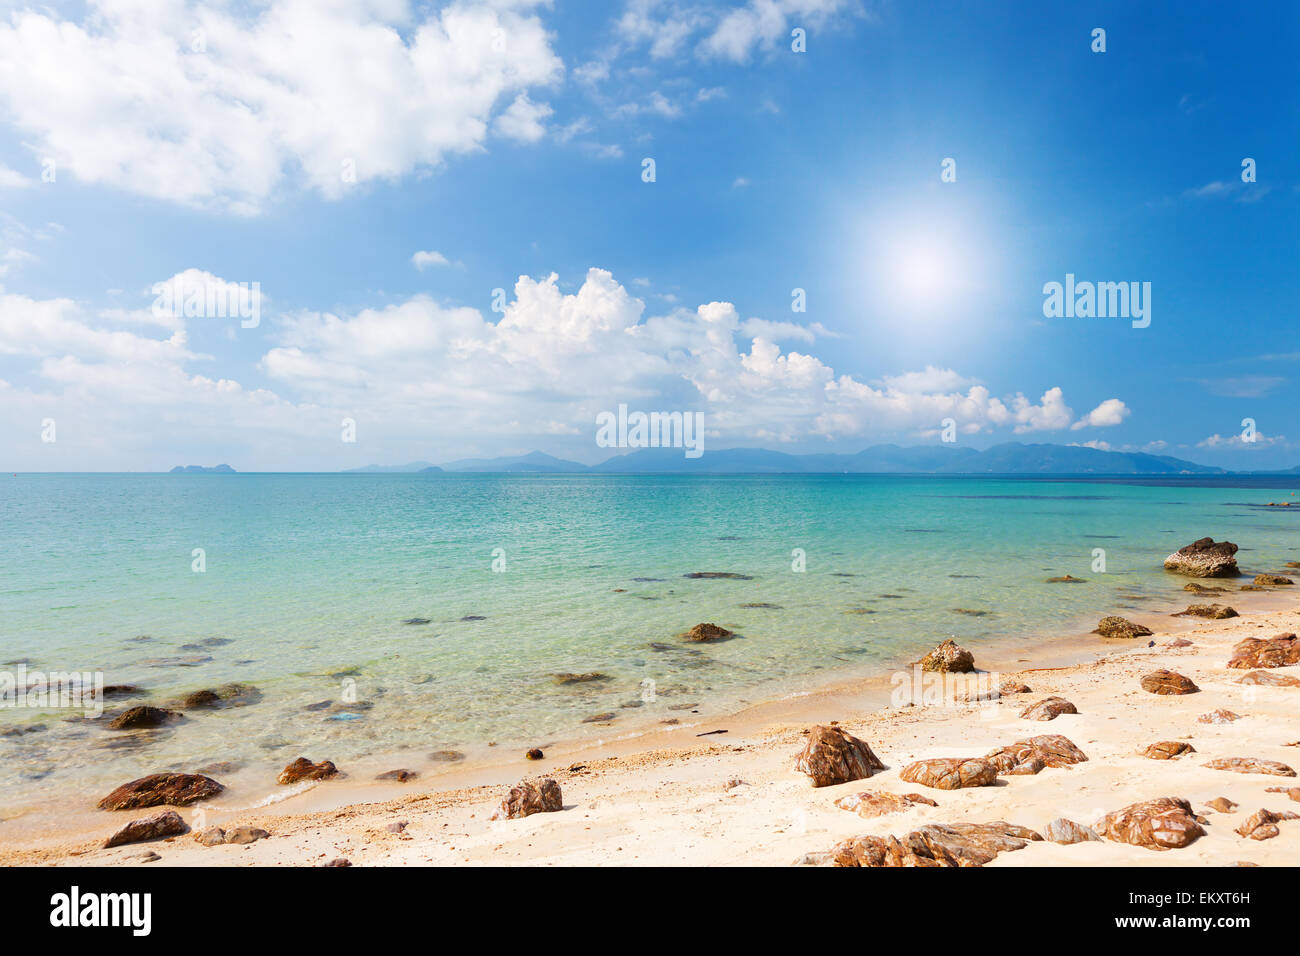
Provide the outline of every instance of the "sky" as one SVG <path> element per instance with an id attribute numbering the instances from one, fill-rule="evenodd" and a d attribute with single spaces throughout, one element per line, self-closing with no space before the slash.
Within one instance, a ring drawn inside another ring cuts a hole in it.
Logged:
<path id="1" fill-rule="evenodd" d="M 624 0 L 593 2 L 343 0 L 0 2 L 0 468 L 12 471 L 162 471 L 175 465 L 228 463 L 242 471 L 320 470 L 544 451 L 590 464 L 620 451 L 597 446 L 596 416 L 618 409 L 702 413 L 706 446 L 817 452 L 944 440 L 980 448 L 1006 441 L 1073 443 L 1169 455 L 1240 470 L 1299 465 L 1300 277 L 1300 5 L 1268 3 L 946 3 L 839 0 Z M 1048 315 L 1045 287 L 1073 282 L 1137 283 L 1146 317 Z"/>

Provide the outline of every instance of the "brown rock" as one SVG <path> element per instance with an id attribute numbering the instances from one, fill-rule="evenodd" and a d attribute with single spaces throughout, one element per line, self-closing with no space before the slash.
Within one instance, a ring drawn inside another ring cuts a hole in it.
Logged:
<path id="1" fill-rule="evenodd" d="M 816 725 L 809 730 L 807 741 L 795 760 L 794 769 L 809 776 L 814 787 L 822 787 L 870 777 L 874 773 L 884 769 L 884 765 L 865 742 L 834 726 Z"/>
<path id="2" fill-rule="evenodd" d="M 204 846 L 210 847 L 224 844 L 225 840 L 225 832 L 222 828 L 215 826 L 211 826 L 193 835 L 195 841 Z"/>
<path id="3" fill-rule="evenodd" d="M 324 780 L 336 776 L 339 772 L 334 764 L 330 760 L 325 760 L 315 763 L 304 757 L 299 757 L 283 769 L 278 778 L 278 783 L 284 785 L 291 784 L 304 780 Z"/>
<path id="4" fill-rule="evenodd" d="M 1018 767 L 1028 763 L 1032 766 L 1035 761 L 1042 763 L 1041 767 L 1062 768 L 1089 760 L 1087 756 L 1064 735 L 1038 735 L 989 752 L 984 758 L 995 766 L 999 774 L 1014 773 Z M 1036 774 L 1037 770 L 1019 771 Z"/>
<path id="5" fill-rule="evenodd" d="M 1256 586 L 1281 586 L 1292 585 L 1294 582 L 1291 578 L 1279 575 L 1263 574 L 1255 575 L 1253 582 Z"/>
<path id="6" fill-rule="evenodd" d="M 1163 646 L 1170 648 L 1181 648 L 1194 646 L 1194 643 L 1184 638 L 1179 637 L 1163 643 Z"/>
<path id="7" fill-rule="evenodd" d="M 1214 542 L 1212 538 L 1206 537 L 1180 549 L 1167 557 L 1164 562 L 1164 569 L 1192 577 L 1220 577 L 1235 576 L 1239 573 L 1235 558 L 1238 547 L 1230 542 Z"/>
<path id="8" fill-rule="evenodd" d="M 700 623 L 681 635 L 685 640 L 698 643 L 703 642 L 714 642 L 728 639 L 734 636 L 733 632 L 713 623 Z"/>
<path id="9" fill-rule="evenodd" d="M 181 817 L 173 810 L 166 810 L 156 815 L 131 821 L 108 838 L 103 846 L 108 848 L 178 835 L 189 832 L 189 828 Z"/>
<path id="10" fill-rule="evenodd" d="M 1228 668 L 1241 669 L 1272 668 L 1300 664 L 1300 643 L 1294 633 L 1283 633 L 1267 639 L 1253 638 L 1245 638 L 1233 647 L 1232 655 L 1227 664 Z"/>
<path id="11" fill-rule="evenodd" d="M 1175 613 L 1171 616 L 1192 616 L 1217 620 L 1237 617 L 1238 613 L 1232 607 L 1215 603 L 1216 604 L 1191 604 L 1184 611 Z"/>
<path id="12" fill-rule="evenodd" d="M 1287 794 L 1290 799 L 1294 801 L 1300 802 L 1300 787 L 1268 787 L 1265 792 L 1282 793 Z"/>
<path id="13" fill-rule="evenodd" d="M 1227 593 L 1227 589 L 1219 586 L 1204 586 L 1197 583 L 1193 582 L 1184 585 L 1183 590 L 1194 593 L 1205 594 Z"/>
<path id="14" fill-rule="evenodd" d="M 1151 759 L 1164 760 L 1172 759 L 1195 752 L 1195 748 L 1188 743 L 1181 741 L 1160 741 L 1145 748 L 1141 755 Z"/>
<path id="15" fill-rule="evenodd" d="M 1259 840 L 1267 839 L 1277 836 L 1280 832 L 1276 826 L 1279 822 L 1300 818 L 1296 813 L 1288 812 L 1277 813 L 1264 809 L 1260 809 L 1247 818 L 1235 831 L 1243 837 Z"/>
<path id="16" fill-rule="evenodd" d="M 1101 619 L 1098 626 L 1094 632 L 1108 639 L 1136 639 L 1141 637 L 1150 636 L 1153 632 L 1148 628 L 1118 616 L 1109 616 Z"/>
<path id="17" fill-rule="evenodd" d="M 938 806 L 936 802 L 922 795 L 914 793 L 901 795 L 888 792 L 879 792 L 865 791 L 860 793 L 847 795 L 836 800 L 835 805 L 842 809 L 854 812 L 865 818 L 874 818 L 891 813 L 904 811 L 916 805 Z"/>
<path id="18" fill-rule="evenodd" d="M 906 766 L 899 775 L 902 780 L 942 790 L 951 790 L 969 787 L 986 786 L 995 784 L 998 774 L 996 766 L 987 760 L 980 758 L 934 758 L 914 762 Z"/>
<path id="19" fill-rule="evenodd" d="M 1041 841 L 1042 837 L 1030 829 L 999 821 L 985 824 L 929 825 L 910 832 L 901 838 L 865 836 L 843 841 L 831 850 L 832 865 L 843 867 L 938 867 L 981 866 L 991 861 L 1000 853 L 1021 849 L 1032 841 Z"/>
<path id="20" fill-rule="evenodd" d="M 1062 714 L 1078 714 L 1075 705 L 1061 697 L 1052 696 L 1046 698 L 1031 705 L 1021 712 L 1019 716 L 1025 719 L 1043 721 L 1051 720 Z"/>
<path id="21" fill-rule="evenodd" d="M 183 719 L 181 714 L 175 712 L 147 705 L 143 705 L 130 708 L 112 719 L 107 726 L 114 730 L 130 730 L 157 727 Z"/>
<path id="22" fill-rule="evenodd" d="M 394 781 L 404 783 L 417 778 L 419 775 L 417 771 L 406 769 L 395 769 L 377 775 L 375 779 L 381 781 Z"/>
<path id="23" fill-rule="evenodd" d="M 1210 724 L 1228 724 L 1240 719 L 1240 715 L 1220 707 L 1220 709 L 1204 714 L 1198 716 L 1197 721 L 1201 723 Z"/>
<path id="24" fill-rule="evenodd" d="M 1210 761 L 1204 765 L 1208 768 L 1241 773 L 1274 775 L 1292 777 L 1296 776 L 1295 770 L 1283 763 L 1255 758 L 1238 758 L 1223 758 Z"/>
<path id="25" fill-rule="evenodd" d="M 1103 816 L 1093 827 L 1098 833 L 1110 840 L 1157 850 L 1164 850 L 1185 847 L 1206 833 L 1196 821 L 1189 802 L 1181 798 L 1164 797 L 1137 803 Z"/>
<path id="26" fill-rule="evenodd" d="M 1197 692 L 1199 688 L 1188 677 L 1163 669 L 1159 669 L 1142 677 L 1140 682 L 1143 689 L 1151 693 L 1159 695 L 1183 695 Z"/>
<path id="27" fill-rule="evenodd" d="M 1084 826 L 1062 817 L 1058 817 L 1049 823 L 1043 832 L 1044 839 L 1059 844 L 1072 844 L 1090 841 L 1101 841 L 1101 836 L 1090 827 Z"/>
<path id="28" fill-rule="evenodd" d="M 1218 812 L 1223 813 L 1233 812 L 1239 805 L 1225 797 L 1219 797 L 1206 802 L 1207 806 Z"/>
<path id="29" fill-rule="evenodd" d="M 607 675 L 599 672 L 579 673 L 562 672 L 553 675 L 553 681 L 560 686 L 608 681 L 612 679 Z"/>
<path id="30" fill-rule="evenodd" d="M 966 673 L 974 670 L 974 659 L 972 653 L 956 644 L 952 639 L 942 641 L 934 650 L 924 656 L 920 662 L 921 670 L 929 672 L 941 672 Z"/>
<path id="31" fill-rule="evenodd" d="M 202 774 L 158 773 L 139 778 L 118 787 L 98 802 L 98 808 L 106 810 L 128 810 L 165 805 L 184 806 L 218 795 L 225 789 L 223 785 Z"/>
<path id="32" fill-rule="evenodd" d="M 239 826 L 225 832 L 224 842 L 228 844 L 241 845 L 249 844 L 261 839 L 267 838 L 272 834 L 261 828 L 246 826 Z"/>
<path id="33" fill-rule="evenodd" d="M 999 693 L 1003 696 L 1026 693 L 1032 693 L 1031 688 L 1027 685 L 1021 682 L 1012 680 L 1007 680 L 1002 683 L 999 688 Z"/>
<path id="34" fill-rule="evenodd" d="M 563 809 L 561 791 L 557 782 L 552 778 L 547 777 L 534 781 L 523 781 L 511 789 L 502 800 L 498 809 L 492 816 L 492 820 L 516 819 L 543 812 L 556 812 Z"/>
<path id="35" fill-rule="evenodd" d="M 1294 687 L 1300 686 L 1300 680 L 1294 676 L 1279 674 L 1272 671 L 1257 670 L 1246 673 L 1237 683 L 1248 685 Z"/>
<path id="36" fill-rule="evenodd" d="M 186 696 L 181 703 L 185 709 L 191 709 L 217 707 L 220 703 L 220 699 L 216 692 L 209 689 L 194 692 Z"/>
<path id="37" fill-rule="evenodd" d="M 1086 579 L 1077 578 L 1069 574 L 1061 576 L 1053 577 L 1046 579 L 1047 583 L 1086 583 Z"/>

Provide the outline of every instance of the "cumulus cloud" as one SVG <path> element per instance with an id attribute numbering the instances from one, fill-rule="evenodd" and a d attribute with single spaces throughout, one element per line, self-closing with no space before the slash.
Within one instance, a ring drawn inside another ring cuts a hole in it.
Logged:
<path id="1" fill-rule="evenodd" d="M 412 264 L 421 271 L 433 266 L 450 266 L 451 262 L 445 255 L 435 250 L 420 250 L 413 254 L 411 258 Z"/>
<path id="2" fill-rule="evenodd" d="M 163 0 L 91 1 L 81 19 L 65 20 L 53 12 L 21 11 L 0 26 L 0 107 L 38 156 L 54 158 L 60 174 L 182 204 L 251 213 L 261 208 L 275 188 L 289 181 L 337 198 L 355 183 L 397 177 L 418 169 L 435 167 L 449 156 L 480 150 L 501 103 L 511 103 L 495 120 L 501 134 L 530 141 L 549 108 L 529 101 L 527 90 L 556 82 L 564 69 L 540 20 L 527 9 L 535 3 L 456 0 L 428 11 L 401 0 L 275 0 L 252 7 Z"/>
<path id="3" fill-rule="evenodd" d="M 867 383 L 837 372 L 817 356 L 777 345 L 782 338 L 813 342 L 825 329 L 741 317 L 732 303 L 718 302 L 656 314 L 605 270 L 592 268 L 576 291 L 564 292 L 556 275 L 519 278 L 500 317 L 419 295 L 388 305 L 345 313 L 298 310 L 276 314 L 254 332 L 229 322 L 234 333 L 263 343 L 255 366 L 215 373 L 216 360 L 189 350 L 190 316 L 175 316 L 171 328 L 148 309 L 93 313 L 70 300 L 35 300 L 8 296 L 0 301 L 0 350 L 27 360 L 34 384 L 10 387 L 9 415 L 62 407 L 101 437 L 123 430 L 116 452 L 138 447 L 145 432 L 160 446 L 233 435 L 268 467 L 332 467 L 345 463 L 335 432 L 342 417 L 354 418 L 370 459 L 397 458 L 436 443 L 463 448 L 526 443 L 544 435 L 582 435 L 591 429 L 596 414 L 625 402 L 633 407 L 704 412 L 715 442 L 838 440 L 893 434 L 923 435 L 952 417 L 964 433 L 1054 431 L 1072 424 L 1061 389 L 1050 388 L 1035 402 L 1019 392 L 996 397 L 987 386 L 952 369 L 929 367 Z M 232 283 L 199 270 L 188 270 L 172 281 L 228 288 Z M 240 379 L 264 377 L 266 388 L 248 388 Z M 97 459 L 80 467 L 104 467 Z"/>
<path id="4" fill-rule="evenodd" d="M 541 139 L 546 133 L 545 121 L 554 113 L 553 109 L 547 103 L 533 103 L 525 93 L 520 93 L 509 107 L 495 119 L 494 128 L 498 135 L 523 143 L 533 143 Z"/>
<path id="5" fill-rule="evenodd" d="M 1107 427 L 1119 425 L 1126 418 L 1130 415 L 1130 411 L 1124 403 L 1117 399 L 1112 398 L 1106 400 L 1073 424 L 1070 428 L 1077 430 L 1089 427 Z"/>

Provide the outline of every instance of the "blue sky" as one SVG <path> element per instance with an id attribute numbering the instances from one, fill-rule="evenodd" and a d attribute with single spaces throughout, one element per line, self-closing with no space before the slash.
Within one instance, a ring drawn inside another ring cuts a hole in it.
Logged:
<path id="1" fill-rule="evenodd" d="M 226 460 L 242 470 L 315 469 L 544 450 L 589 462 L 609 455 L 595 444 L 594 414 L 618 407 L 704 412 L 708 447 L 765 446 L 791 451 L 854 450 L 877 442 L 935 443 L 943 418 L 954 418 L 961 442 L 1048 441 L 1162 453 L 1235 468 L 1285 468 L 1300 462 L 1295 420 L 1300 235 L 1299 8 L 1284 4 L 949 4 L 782 0 L 532 4 L 521 1 L 202 4 L 125 0 L 50 7 L 0 2 L 0 431 L 8 470 L 149 470 Z M 1042 285 L 1070 273 L 1080 280 L 1150 282 L 1152 321 L 1044 317 Z M 258 282 L 260 321 L 154 314 L 152 286 L 176 275 L 187 288 Z M 1241 182 L 1244 158 L 1256 160 L 1257 182 Z M 790 50 L 793 29 L 806 30 L 806 53 Z M 806 291 L 807 311 L 791 312 L 794 288 Z M 955 160 L 956 182 L 941 182 L 943 159 Z M 1106 52 L 1092 52 L 1094 28 L 1106 30 Z M 505 290 L 506 314 L 492 312 L 494 289 Z M 356 442 L 341 440 L 343 418 L 354 420 Z M 643 159 L 655 160 L 655 182 L 642 182 Z M 1256 441 L 1241 440 L 1245 418 L 1256 421 Z"/>

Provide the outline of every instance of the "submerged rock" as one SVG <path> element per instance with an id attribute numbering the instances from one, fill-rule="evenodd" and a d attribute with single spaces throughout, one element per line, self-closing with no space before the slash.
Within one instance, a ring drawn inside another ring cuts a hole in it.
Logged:
<path id="1" fill-rule="evenodd" d="M 1237 669 L 1271 668 L 1300 664 L 1300 643 L 1294 633 L 1283 633 L 1267 639 L 1253 638 L 1246 638 L 1234 645 L 1227 667 Z"/>
<path id="2" fill-rule="evenodd" d="M 433 752 L 429 755 L 429 759 L 436 762 L 458 762 L 465 759 L 465 754 L 456 750 L 442 750 Z"/>
<path id="3" fill-rule="evenodd" d="M 1140 678 L 1140 684 L 1143 689 L 1151 693 L 1159 695 L 1183 695 L 1197 692 L 1199 689 L 1196 684 L 1187 677 L 1165 669 L 1158 669 Z"/>
<path id="4" fill-rule="evenodd" d="M 1216 542 L 1211 538 L 1205 536 L 1169 555 L 1163 563 L 1166 570 L 1194 577 L 1220 577 L 1235 576 L 1239 573 L 1235 557 L 1238 547 L 1230 542 Z"/>
<path id="5" fill-rule="evenodd" d="M 189 833 L 189 827 L 175 810 L 167 810 L 156 815 L 131 821 L 108 838 L 103 846 L 108 848 Z"/>
<path id="6" fill-rule="evenodd" d="M 130 708 L 114 718 L 108 724 L 108 728 L 116 730 L 129 730 L 160 727 L 183 719 L 181 714 L 160 708 L 147 705 L 142 705 Z"/>
<path id="7" fill-rule="evenodd" d="M 541 812 L 556 812 L 563 809 L 561 791 L 557 782 L 552 778 L 547 777 L 534 781 L 523 781 L 511 789 L 502 800 L 491 820 L 517 819 Z"/>
<path id="8" fill-rule="evenodd" d="M 874 773 L 884 769 L 884 765 L 865 742 L 847 733 L 837 726 L 815 725 L 808 732 L 808 738 L 803 748 L 795 758 L 794 769 L 809 776 L 814 787 L 822 787 L 870 777 Z"/>
<path id="9" fill-rule="evenodd" d="M 1206 586 L 1193 582 L 1185 584 L 1182 590 L 1194 593 L 1203 594 L 1214 594 L 1227 593 L 1227 589 L 1219 586 Z"/>
<path id="10" fill-rule="evenodd" d="M 691 579 L 720 580 L 752 580 L 752 576 L 748 575 L 731 572 L 693 572 L 683 575 L 684 578 Z"/>
<path id="11" fill-rule="evenodd" d="M 608 675 L 600 672 L 578 673 L 562 672 L 553 675 L 553 681 L 558 685 L 563 686 L 607 681 L 613 679 Z"/>
<path id="12" fill-rule="evenodd" d="M 949 639 L 940 643 L 937 647 L 922 658 L 920 664 L 922 671 L 964 673 L 974 671 L 974 659 L 972 653 L 958 645 L 953 640 Z"/>
<path id="13" fill-rule="evenodd" d="M 1093 827 L 1098 833 L 1110 840 L 1155 850 L 1166 850 L 1186 847 L 1206 833 L 1196 820 L 1189 802 L 1182 798 L 1164 797 L 1137 803 L 1105 815 Z"/>
<path id="14" fill-rule="evenodd" d="M 419 775 L 417 771 L 406 769 L 395 769 L 378 774 L 375 779 L 379 781 L 394 781 L 404 783 L 417 778 Z"/>
<path id="15" fill-rule="evenodd" d="M 325 759 L 316 764 L 304 757 L 299 757 L 282 770 L 278 778 L 278 783 L 282 785 L 292 784 L 304 780 L 324 780 L 336 776 L 339 772 L 333 762 Z"/>
<path id="16" fill-rule="evenodd" d="M 1061 576 L 1053 577 L 1046 579 L 1046 583 L 1086 583 L 1086 579 L 1078 578 L 1068 574 Z"/>
<path id="17" fill-rule="evenodd" d="M 163 805 L 184 806 L 218 795 L 225 790 L 223 785 L 209 777 L 201 774 L 169 773 L 156 773 L 139 778 L 119 786 L 98 802 L 98 808 L 106 810 L 129 810 Z"/>
<path id="18" fill-rule="evenodd" d="M 1019 716 L 1025 719 L 1043 721 L 1051 720 L 1063 714 L 1078 714 L 1077 708 L 1069 701 L 1063 698 L 1055 696 L 1050 696 L 1031 705 L 1023 710 Z"/>
<path id="19" fill-rule="evenodd" d="M 1118 616 L 1108 616 L 1101 619 L 1098 626 L 1094 632 L 1108 639 L 1133 639 L 1153 635 L 1151 629 Z"/>
<path id="20" fill-rule="evenodd" d="M 831 851 L 832 865 L 839 867 L 940 867 L 981 866 L 995 859 L 999 853 L 1022 849 L 1032 841 L 1042 841 L 1041 835 L 1027 828 L 999 821 L 985 824 L 964 823 L 949 825 L 929 825 L 907 833 L 901 839 L 893 837 L 864 836 L 840 842 Z"/>
<path id="21" fill-rule="evenodd" d="M 1279 575 L 1265 574 L 1257 574 L 1252 582 L 1257 586 L 1281 586 L 1292 585 L 1294 582 L 1291 578 Z"/>
<path id="22" fill-rule="evenodd" d="M 902 780 L 942 790 L 952 790 L 970 787 L 988 786 L 996 782 L 998 774 L 997 767 L 990 761 L 980 758 L 934 758 L 914 762 L 906 766 L 900 774 Z"/>

